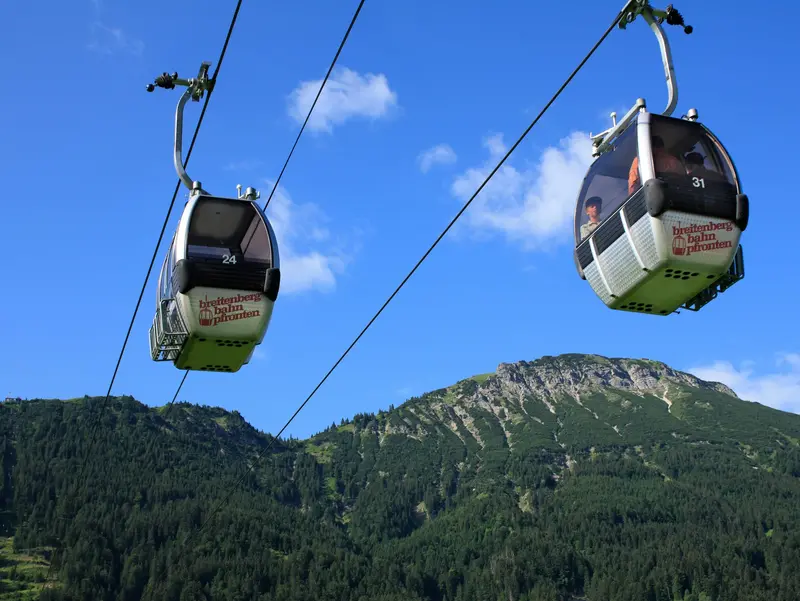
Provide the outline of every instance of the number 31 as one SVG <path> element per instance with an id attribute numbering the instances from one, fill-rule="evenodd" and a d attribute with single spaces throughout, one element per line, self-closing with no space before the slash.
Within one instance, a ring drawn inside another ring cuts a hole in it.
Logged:
<path id="1" fill-rule="evenodd" d="M 694 187 L 699 188 L 705 188 L 705 183 L 703 178 L 693 177 L 692 179 L 693 185 Z"/>
<path id="2" fill-rule="evenodd" d="M 223 263 L 226 264 L 236 264 L 236 256 L 234 255 L 229 255 L 225 254 L 224 256 L 223 254 Z"/>

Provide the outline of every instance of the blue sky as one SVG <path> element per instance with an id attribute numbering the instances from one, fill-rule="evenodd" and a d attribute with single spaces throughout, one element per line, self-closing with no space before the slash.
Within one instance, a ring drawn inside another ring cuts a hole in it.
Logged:
<path id="1" fill-rule="evenodd" d="M 607 128 L 611 109 L 621 114 L 641 95 L 659 112 L 667 99 L 657 42 L 640 18 L 627 31 L 615 30 L 513 155 L 489 194 L 478 198 L 285 433 L 303 437 L 361 411 L 373 411 L 477 373 L 493 372 L 498 364 L 570 352 L 653 359 L 731 384 L 742 397 L 800 413 L 800 348 L 791 231 L 794 214 L 777 211 L 778 200 L 794 189 L 794 133 L 800 133 L 793 99 L 800 90 L 791 75 L 800 44 L 792 28 L 800 9 L 787 3 L 776 20 L 770 12 L 723 10 L 698 2 L 677 4 L 695 33 L 669 27 L 680 92 L 677 116 L 692 106 L 733 155 L 753 209 L 744 240 L 747 278 L 696 315 L 687 311 L 664 319 L 608 310 L 574 271 L 571 220 L 577 188 L 590 161 L 586 134 Z M 612 20 L 622 1 L 581 0 L 565 15 L 558 3 L 367 1 L 268 212 L 281 242 L 283 285 L 269 332 L 252 363 L 235 375 L 191 373 L 179 399 L 237 409 L 256 427 L 276 433 L 472 193 L 475 172 L 493 167 L 498 150 L 511 145 Z M 0 47 L 6 58 L 0 116 L 0 166 L 4 195 L 5 256 L 0 312 L 4 342 L 0 356 L 2 393 L 30 398 L 105 394 L 176 180 L 171 158 L 173 114 L 180 90 L 145 93 L 144 86 L 163 70 L 193 77 L 201 61 L 216 61 L 235 3 L 86 1 L 71 4 L 47 0 L 36 5 L 20 4 L 8 14 Z M 245 0 L 187 172 L 212 193 L 234 195 L 236 184 L 257 186 L 267 196 L 358 2 L 261 3 Z M 182 375 L 171 364 L 150 361 L 146 335 L 154 314 L 156 273 L 186 196 L 181 191 L 113 390 L 157 406 L 170 400 Z M 200 113 L 200 104 L 187 106 L 187 141 Z"/>

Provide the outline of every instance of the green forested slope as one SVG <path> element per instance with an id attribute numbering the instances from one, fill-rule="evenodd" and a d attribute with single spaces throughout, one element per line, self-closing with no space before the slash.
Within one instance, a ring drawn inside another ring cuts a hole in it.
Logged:
<path id="1" fill-rule="evenodd" d="M 0 547 L 0 599 L 37 598 L 50 549 L 55 549 L 52 577 L 41 599 L 360 601 L 372 600 L 525 601 L 584 599 L 589 601 L 762 600 L 798 601 L 800 592 L 800 417 L 737 399 L 721 387 L 703 383 L 654 362 L 567 355 L 499 367 L 496 374 L 473 378 L 409 401 L 391 411 L 358 415 L 305 441 L 281 440 L 259 459 L 272 438 L 251 428 L 238 413 L 183 403 L 153 410 L 128 397 L 114 398 L 99 422 L 89 463 L 80 471 L 101 399 L 6 402 L 0 406 L 4 474 L 0 511 L 4 547 Z"/>

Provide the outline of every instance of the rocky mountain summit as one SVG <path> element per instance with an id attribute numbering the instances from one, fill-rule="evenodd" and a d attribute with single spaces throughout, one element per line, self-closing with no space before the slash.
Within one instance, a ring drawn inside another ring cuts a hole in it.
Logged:
<path id="1" fill-rule="evenodd" d="M 567 446 L 562 432 L 571 438 L 571 431 L 580 426 L 584 429 L 583 441 L 608 442 L 609 428 L 618 437 L 625 438 L 625 433 L 647 430 L 654 434 L 654 427 L 667 436 L 686 435 L 686 419 L 700 408 L 709 409 L 713 403 L 727 408 L 732 403 L 742 404 L 733 390 L 723 384 L 705 381 L 657 361 L 570 354 L 553 357 L 546 356 L 532 362 L 501 363 L 495 373 L 476 376 L 463 380 L 452 386 L 413 398 L 388 414 L 382 434 L 403 434 L 418 438 L 428 436 L 436 430 L 435 424 L 445 425 L 467 445 L 467 436 L 484 448 L 487 431 L 498 425 L 504 434 L 503 446 L 513 447 L 518 443 L 529 445 L 532 431 L 537 431 L 537 440 L 547 429 L 551 438 L 563 449 Z M 587 427 L 583 422 L 588 415 L 599 423 Z M 640 435 L 634 437 L 636 445 L 642 442 Z M 577 407 L 586 413 L 576 415 Z"/>
<path id="2" fill-rule="evenodd" d="M 677 371 L 658 361 L 615 358 L 611 359 L 595 355 L 568 354 L 555 357 L 546 356 L 534 362 L 500 363 L 495 376 L 500 386 L 498 392 L 513 390 L 507 383 L 519 384 L 518 390 L 526 390 L 534 394 L 553 397 L 566 392 L 577 395 L 584 391 L 608 388 L 644 392 L 666 392 L 670 383 L 720 392 L 738 398 L 734 391 L 723 384 L 704 381 L 688 373 Z"/>

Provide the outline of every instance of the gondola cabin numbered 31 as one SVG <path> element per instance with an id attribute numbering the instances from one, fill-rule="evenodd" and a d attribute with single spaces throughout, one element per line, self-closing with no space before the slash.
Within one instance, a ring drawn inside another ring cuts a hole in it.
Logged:
<path id="1" fill-rule="evenodd" d="M 666 316 L 681 308 L 697 311 L 744 277 L 743 255 L 739 240 L 749 220 L 749 200 L 742 192 L 739 177 L 731 157 L 711 131 L 697 121 L 697 111 L 691 108 L 683 118 L 670 117 L 677 103 L 677 88 L 669 45 L 660 24 L 682 25 L 686 33 L 693 31 L 671 5 L 664 12 L 653 9 L 646 0 L 630 0 L 619 27 L 623 28 L 641 13 L 659 41 L 669 95 L 667 109 L 661 114 L 648 113 L 644 99 L 640 98 L 618 124 L 593 138 L 595 160 L 585 177 L 577 201 L 574 224 L 576 266 L 580 276 L 588 281 L 595 294 L 611 309 Z"/>
<path id="2" fill-rule="evenodd" d="M 741 192 L 735 167 L 719 141 L 699 123 L 681 119 L 668 118 L 641 111 L 629 127 L 617 137 L 610 150 L 601 155 L 592 166 L 582 185 L 575 215 L 576 260 L 579 274 L 587 280 L 596 294 L 609 308 L 662 315 L 668 315 L 682 306 L 689 309 L 705 304 L 722 288 L 726 288 L 741 275 L 740 236 L 747 226 L 749 210 L 748 199 Z"/>

